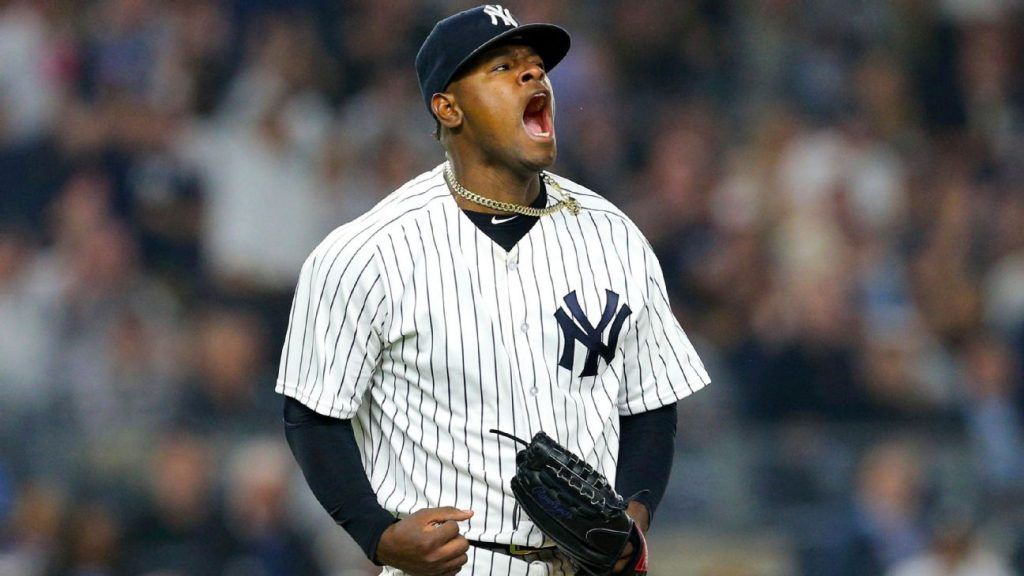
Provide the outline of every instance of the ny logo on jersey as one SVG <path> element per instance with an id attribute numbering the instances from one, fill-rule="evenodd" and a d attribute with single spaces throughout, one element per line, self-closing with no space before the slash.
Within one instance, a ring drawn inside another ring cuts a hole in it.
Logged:
<path id="1" fill-rule="evenodd" d="M 491 17 L 491 23 L 497 26 L 499 17 L 503 21 L 505 26 L 518 26 L 518 23 L 511 14 L 509 10 L 504 8 L 500 5 L 486 5 L 483 10 L 483 12 Z"/>
<path id="2" fill-rule="evenodd" d="M 619 294 L 605 289 L 607 300 L 601 319 L 596 326 L 592 325 L 579 304 L 575 290 L 562 298 L 569 310 L 569 314 L 561 306 L 554 314 L 565 337 L 565 343 L 558 365 L 571 371 L 574 365 L 575 345 L 577 341 L 584 345 L 588 351 L 580 377 L 596 376 L 599 358 L 603 358 L 607 364 L 612 361 L 622 327 L 631 310 L 626 303 L 619 307 Z M 607 344 L 601 341 L 602 334 L 611 322 Z"/>

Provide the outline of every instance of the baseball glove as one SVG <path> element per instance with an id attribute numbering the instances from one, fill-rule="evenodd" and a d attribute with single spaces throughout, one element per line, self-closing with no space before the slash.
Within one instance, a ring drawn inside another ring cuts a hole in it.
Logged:
<path id="1" fill-rule="evenodd" d="M 490 430 L 527 446 L 516 455 L 516 473 L 510 484 L 518 504 L 535 524 L 576 566 L 578 576 L 607 576 L 613 574 L 614 567 L 629 542 L 633 542 L 633 552 L 625 569 L 617 573 L 628 576 L 643 576 L 647 574 L 647 549 L 643 534 L 626 512 L 628 503 L 609 484 L 606 478 L 587 463 L 542 432 L 537 433 L 529 443 L 502 431 Z"/>

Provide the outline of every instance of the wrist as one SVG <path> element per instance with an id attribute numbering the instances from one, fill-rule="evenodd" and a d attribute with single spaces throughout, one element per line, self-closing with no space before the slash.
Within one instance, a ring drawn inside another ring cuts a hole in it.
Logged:
<path id="1" fill-rule="evenodd" d="M 648 507 L 644 503 L 637 500 L 631 500 L 628 505 L 626 512 L 634 521 L 643 533 L 647 533 L 650 523 L 650 513 Z"/>
<path id="2" fill-rule="evenodd" d="M 380 533 L 369 556 L 370 561 L 379 566 L 383 566 L 390 565 L 391 548 L 390 543 L 390 537 L 399 518 L 394 518 L 391 522 L 386 525 Z"/>

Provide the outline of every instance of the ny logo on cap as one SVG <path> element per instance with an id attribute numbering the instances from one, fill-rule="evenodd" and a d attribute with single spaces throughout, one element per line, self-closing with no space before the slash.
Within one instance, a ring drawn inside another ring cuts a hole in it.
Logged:
<path id="1" fill-rule="evenodd" d="M 611 363 L 617 347 L 617 342 L 625 321 L 631 313 L 630 307 L 624 303 L 619 307 L 619 294 L 606 289 L 606 303 L 602 316 L 596 326 L 591 323 L 579 304 L 576 291 L 569 292 L 563 299 L 569 310 L 569 314 L 561 306 L 554 315 L 565 337 L 564 347 L 558 365 L 571 371 L 574 367 L 575 345 L 577 341 L 587 347 L 587 354 L 579 377 L 595 376 L 598 372 L 598 359 L 604 359 L 606 363 Z M 602 342 L 602 333 L 611 324 L 607 343 Z"/>
<path id="2" fill-rule="evenodd" d="M 518 23 L 511 14 L 509 10 L 504 8 L 500 5 L 486 5 L 483 10 L 483 12 L 491 17 L 491 23 L 497 26 L 499 17 L 503 21 L 505 26 L 518 26 Z"/>

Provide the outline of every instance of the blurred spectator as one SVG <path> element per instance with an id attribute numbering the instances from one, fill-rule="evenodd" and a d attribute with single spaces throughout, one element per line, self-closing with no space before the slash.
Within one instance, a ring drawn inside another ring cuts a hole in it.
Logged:
<path id="1" fill-rule="evenodd" d="M 863 458 L 858 469 L 856 490 L 848 515 L 836 528 L 831 549 L 812 566 L 805 567 L 805 573 L 840 576 L 863 576 L 882 575 L 897 564 L 923 552 L 928 542 L 922 519 L 923 473 L 920 456 L 912 447 L 901 441 L 889 441 L 872 447 Z"/>
<path id="2" fill-rule="evenodd" d="M 975 221 L 976 212 L 982 205 L 982 191 L 971 182 L 968 176 L 955 169 L 944 182 L 932 182 L 938 189 L 930 192 L 930 201 L 934 207 L 935 223 L 924 230 L 921 244 L 910 265 L 912 285 L 923 318 L 938 339 L 945 344 L 954 346 L 962 343 L 963 338 L 978 329 L 981 321 L 981 303 L 978 283 L 971 260 L 973 226 L 982 225 Z"/>
<path id="3" fill-rule="evenodd" d="M 412 62 L 411 58 L 439 16 L 434 6 L 412 0 L 397 0 L 390 2 L 374 2 L 370 0 L 356 0 L 346 5 L 344 17 L 337 31 L 346 75 L 345 91 L 357 96 L 365 87 L 373 82 L 373 77 L 384 69 L 401 69 Z M 404 101 L 401 108 L 407 108 Z"/>
<path id="4" fill-rule="evenodd" d="M 139 258 L 137 241 L 124 226 L 105 213 L 102 196 L 75 197 L 70 191 L 61 201 L 55 241 L 57 261 L 67 262 L 61 282 L 61 354 L 57 365 L 78 430 L 91 442 L 79 456 L 91 460 L 97 474 L 111 478 L 137 471 L 155 432 L 167 421 L 167 405 L 176 395 L 171 385 L 176 365 L 174 355 L 177 302 L 164 286 L 144 273 Z"/>
<path id="5" fill-rule="evenodd" d="M 14 507 L 6 526 L 0 526 L 0 574 L 26 576 L 44 576 L 54 556 L 59 550 L 59 540 L 61 523 L 65 512 L 65 501 L 64 494 L 52 485 L 36 484 L 25 484 L 16 491 Z"/>
<path id="6" fill-rule="evenodd" d="M 228 470 L 228 521 L 237 547 L 224 573 L 230 576 L 277 576 L 302 575 L 317 576 L 323 573 L 314 558 L 311 540 L 297 531 L 290 522 L 288 508 L 288 485 L 294 470 L 290 454 L 279 440 L 252 440 L 240 446 L 232 455 Z"/>
<path id="7" fill-rule="evenodd" d="M 1012 576 L 1013 573 L 1002 558 L 981 546 L 977 539 L 977 535 L 966 518 L 961 516 L 954 518 L 950 518 L 939 524 L 934 532 L 932 546 L 925 553 L 900 563 L 887 573 L 891 576 Z"/>
<path id="8" fill-rule="evenodd" d="M 1024 200 L 1014 193 L 1000 204 L 998 213 L 992 215 L 994 219 L 994 236 L 992 240 L 993 262 L 983 279 L 982 291 L 986 326 L 999 332 L 1003 338 L 1019 349 L 1024 343 Z"/>
<path id="9" fill-rule="evenodd" d="M 969 342 L 963 352 L 963 374 L 968 401 L 965 405 L 966 419 L 971 439 L 975 446 L 982 477 L 994 497 L 998 498 L 1012 495 L 1016 491 L 1024 491 L 1024 423 L 1015 399 L 1019 393 L 1020 369 L 1006 345 L 997 338 L 983 335 Z"/>
<path id="10" fill-rule="evenodd" d="M 64 83 L 68 81 L 66 66 L 73 55 L 62 40 L 61 32 L 54 24 L 54 15 L 44 3 L 27 0 L 12 0 L 0 5 L 0 70 L 4 70 L 0 77 L 0 147 L 26 145 L 46 137 L 59 113 Z"/>
<path id="11" fill-rule="evenodd" d="M 157 79 L 160 101 L 172 111 L 208 115 L 218 106 L 226 88 L 230 72 L 229 49 L 236 33 L 227 17 L 223 6 L 213 0 L 188 0 L 168 5 L 168 19 L 172 34 L 173 47 L 164 60 L 159 63 L 161 74 Z"/>
<path id="12" fill-rule="evenodd" d="M 124 573 L 121 567 L 121 528 L 117 520 L 109 509 L 99 504 L 84 504 L 74 507 L 65 523 L 63 540 L 60 554 L 50 574 L 64 576 L 118 576 Z"/>
<path id="13" fill-rule="evenodd" d="M 230 536 L 226 527 L 222 509 L 211 495 L 213 467 L 209 447 L 197 437 L 181 434 L 172 434 L 163 438 L 155 448 L 148 475 L 150 493 L 146 507 L 127 525 L 124 544 L 127 573 L 144 576 L 166 573 L 179 573 L 191 576 L 221 576 L 232 550 Z"/>
<path id="14" fill-rule="evenodd" d="M 942 381 L 929 372 L 926 358 L 928 343 L 917 324 L 911 321 L 902 326 L 895 325 L 884 333 L 873 333 L 862 346 L 861 374 L 869 399 L 871 411 L 876 418 L 911 420 L 929 418 L 937 424 L 941 424 L 945 415 L 943 411 L 945 403 L 951 401 Z"/>
<path id="15" fill-rule="evenodd" d="M 220 290 L 235 294 L 290 294 L 304 258 L 336 223 L 324 218 L 329 213 L 325 191 L 323 146 L 331 116 L 326 99 L 318 87 L 319 48 L 307 18 L 300 15 L 273 14 L 263 18 L 247 37 L 247 58 L 213 121 L 195 124 L 177 137 L 174 145 L 178 153 L 197 170 L 205 194 L 201 238 L 208 273 Z"/>
<path id="16" fill-rule="evenodd" d="M 132 100 L 136 106 L 145 104 L 153 95 L 156 75 L 159 70 L 158 64 L 168 38 L 165 18 L 159 3 L 148 0 L 105 0 L 95 5 L 91 23 L 95 28 L 91 37 L 94 65 L 90 71 L 93 97 L 100 100 L 115 101 L 123 98 Z"/>
<path id="17" fill-rule="evenodd" d="M 771 320 L 775 323 L 757 327 L 766 330 L 750 361 L 761 368 L 742 384 L 749 387 L 748 406 L 752 416 L 772 420 L 800 418 L 841 420 L 860 419 L 873 416 L 869 398 L 857 373 L 857 357 L 858 328 L 847 303 L 850 296 L 845 286 L 834 279 L 821 278 L 816 281 L 810 279 L 785 287 L 786 293 L 780 294 Z M 773 383 L 765 387 L 764 382 Z"/>
<path id="18" fill-rule="evenodd" d="M 33 234 L 26 228 L 0 225 L 0 415 L 0 458 L 10 464 L 17 473 L 54 471 L 62 466 L 55 458 L 48 464 L 43 462 L 61 452 L 54 444 L 60 440 L 61 430 L 41 420 L 40 414 L 50 414 L 58 418 L 66 413 L 57 409 L 66 392 L 59 379 L 61 356 L 61 271 L 57 263 L 43 257 Z"/>
<path id="19" fill-rule="evenodd" d="M 57 353 L 59 316 L 57 311 L 59 288 L 55 269 L 38 257 L 37 249 L 27 229 L 13 227 L 0 227 L 0 380 L 5 383 L 0 389 L 0 402 L 11 411 L 7 417 L 15 417 L 23 411 L 38 410 L 47 404 L 55 393 L 53 367 Z"/>
<path id="20" fill-rule="evenodd" d="M 282 400 L 273 392 L 273 371 L 265 359 L 265 330 L 260 318 L 252 314 L 236 310 L 214 308 L 198 317 L 193 338 L 195 370 L 184 387 L 176 418 L 178 425 L 211 440 L 219 440 L 218 448 L 258 432 L 279 432 Z"/>

